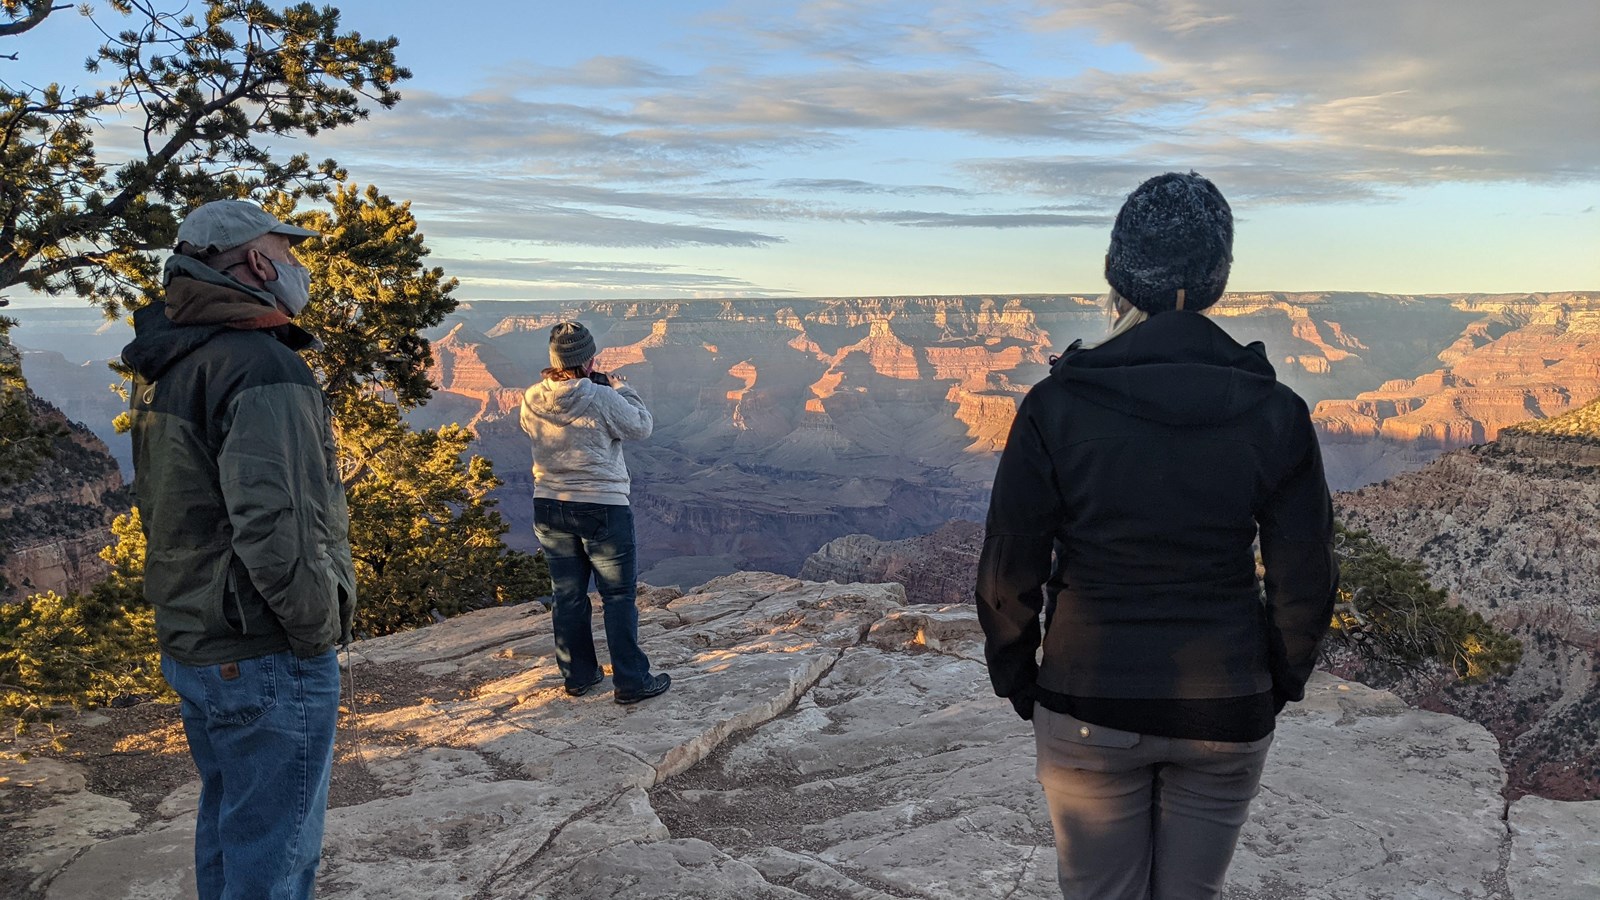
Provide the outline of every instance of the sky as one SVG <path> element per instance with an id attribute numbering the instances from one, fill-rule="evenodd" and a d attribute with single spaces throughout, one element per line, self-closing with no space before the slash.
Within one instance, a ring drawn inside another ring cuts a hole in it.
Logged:
<path id="1" fill-rule="evenodd" d="M 344 24 L 369 36 L 397 36 L 401 63 L 413 71 L 398 105 L 358 124 L 284 146 L 344 164 L 353 179 L 412 202 L 436 263 L 461 280 L 460 300 L 1100 292 L 1109 227 L 1122 198 L 1144 179 L 1166 171 L 1198 170 L 1219 185 L 1237 216 L 1231 290 L 1432 293 L 1600 290 L 1600 4 L 1592 0 L 1343 0 L 1017 0 L 833 0 L 793 3 L 714 0 L 592 0 L 586 3 L 406 0 L 344 0 Z M 7 78 L 87 84 L 79 63 L 98 43 L 91 25 L 70 10 L 0 49 L 21 51 L 0 70 Z"/>

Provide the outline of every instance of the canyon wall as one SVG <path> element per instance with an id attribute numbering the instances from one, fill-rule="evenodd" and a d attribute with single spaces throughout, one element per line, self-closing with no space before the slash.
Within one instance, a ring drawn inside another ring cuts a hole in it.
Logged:
<path id="1" fill-rule="evenodd" d="M 582 319 L 597 334 L 601 368 L 619 370 L 639 389 L 657 418 L 656 435 L 628 449 L 645 565 L 651 578 L 688 583 L 745 567 L 794 572 L 812 548 L 853 532 L 893 541 L 929 532 L 950 519 L 982 519 L 995 460 L 1022 394 L 1048 371 L 1048 357 L 1079 338 L 1094 340 L 1106 329 L 1105 311 L 1095 296 L 1012 296 L 910 297 L 672 302 L 483 303 L 463 305 L 435 346 L 440 393 L 412 419 L 423 426 L 457 420 L 472 425 L 506 485 L 498 496 L 514 527 L 512 542 L 531 549 L 528 448 L 515 422 L 518 392 L 546 364 L 548 328 L 561 319 Z M 1345 490 L 1423 466 L 1443 452 L 1492 438 L 1515 422 L 1553 416 L 1600 395 L 1600 294 L 1402 296 L 1344 293 L 1227 295 L 1210 315 L 1239 341 L 1262 341 L 1281 378 L 1313 404 L 1333 487 Z"/>
<path id="2" fill-rule="evenodd" d="M 808 552 L 834 538 L 857 532 L 890 541 L 922 534 L 953 518 L 982 519 L 995 460 L 1021 395 L 1047 372 L 1048 358 L 1078 338 L 1096 340 L 1108 325 L 1100 299 L 1086 294 L 661 301 L 465 302 L 434 338 L 436 397 L 411 417 L 415 425 L 468 424 L 505 484 L 498 493 L 516 546 L 532 549 L 528 446 L 515 421 L 520 392 L 546 364 L 548 328 L 560 319 L 581 318 L 596 332 L 603 367 L 619 370 L 641 391 L 657 417 L 657 434 L 628 449 L 647 575 L 673 583 L 692 583 L 739 568 L 796 571 Z M 1352 489 L 1422 467 L 1446 451 L 1490 440 L 1511 424 L 1554 416 L 1600 396 L 1600 293 L 1395 296 L 1378 293 L 1230 293 L 1209 314 L 1240 341 L 1262 341 L 1280 376 L 1312 405 L 1333 487 Z M 95 429 L 126 463 L 126 438 L 110 433 L 109 420 L 123 407 L 100 360 L 126 328 L 87 310 L 16 310 L 23 323 L 13 337 L 25 347 L 24 369 L 37 391 Z"/>
<path id="3" fill-rule="evenodd" d="M 95 359 L 74 363 L 58 351 L 25 349 L 21 351 L 22 369 L 31 389 L 57 409 L 68 419 L 91 432 L 114 458 L 125 475 L 131 475 L 132 466 L 131 442 L 128 435 L 115 432 L 113 420 L 127 408 L 127 401 L 111 387 L 122 379 L 108 367 L 108 359 Z"/>
<path id="4" fill-rule="evenodd" d="M 1600 397 L 1600 297 L 1571 293 L 1512 297 L 1470 297 L 1454 300 L 1452 309 L 1475 317 L 1449 346 L 1437 354 L 1437 367 L 1415 376 L 1390 379 L 1349 399 L 1328 400 L 1317 405 L 1315 413 L 1330 463 L 1329 476 L 1341 488 L 1357 487 L 1409 470 L 1440 452 L 1494 440 L 1503 428 L 1527 421 L 1553 417 Z"/>
<path id="5" fill-rule="evenodd" d="M 18 599 L 30 593 L 81 591 L 103 578 L 109 568 L 97 553 L 111 542 L 110 521 L 131 507 L 131 491 L 124 486 L 117 463 L 97 437 L 46 402 L 29 395 L 36 417 L 66 428 L 64 435 L 56 440 L 54 454 L 28 479 L 0 492 L 0 602 Z"/>
<path id="6" fill-rule="evenodd" d="M 588 303 L 520 313 L 504 305 L 470 307 L 436 345 L 439 398 L 412 418 L 420 425 L 467 419 L 504 480 L 500 503 L 515 527 L 511 540 L 528 545 L 529 450 L 515 423 L 517 385 L 493 373 L 519 365 L 529 381 L 545 362 L 549 325 L 566 318 L 582 318 L 597 335 L 600 368 L 620 371 L 640 390 L 656 419 L 655 435 L 627 449 L 644 567 L 648 578 L 692 583 L 742 567 L 794 572 L 809 551 L 839 535 L 861 532 L 894 539 L 931 531 L 950 519 L 981 517 L 994 460 L 1021 394 L 1044 373 L 1057 334 L 1091 335 L 1102 325 L 1103 309 L 1091 297 L 1031 298 L 964 297 L 674 303 Z"/>
<path id="7" fill-rule="evenodd" d="M 1400 681 L 1391 686 L 1410 700 L 1481 722 L 1500 738 L 1514 787 L 1557 799 L 1591 799 L 1600 795 L 1600 579 L 1600 400 L 1564 416 L 1505 429 L 1493 443 L 1450 452 L 1425 468 L 1337 497 L 1340 514 L 1347 524 L 1367 530 L 1401 554 L 1421 559 L 1432 582 L 1524 643 L 1523 663 L 1512 673 L 1477 686 L 1427 680 Z"/>
<path id="8" fill-rule="evenodd" d="M 898 583 L 918 602 L 946 605 L 972 603 L 978 562 L 983 542 L 983 526 L 974 521 L 952 520 L 931 533 L 894 541 L 881 541 L 865 534 L 850 534 L 832 540 L 807 557 L 800 568 L 800 578 L 812 581 L 832 581 L 840 583 Z"/>

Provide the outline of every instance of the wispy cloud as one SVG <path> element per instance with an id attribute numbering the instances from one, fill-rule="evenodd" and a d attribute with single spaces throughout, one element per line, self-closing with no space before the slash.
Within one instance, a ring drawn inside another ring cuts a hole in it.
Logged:
<path id="1" fill-rule="evenodd" d="M 1006 32 L 1027 4 L 997 0 L 975 5 L 965 0 L 926 0 L 913 4 L 887 0 L 817 0 L 802 4 L 778 4 L 768 8 L 748 4 L 707 18 L 720 35 L 736 34 L 751 45 L 750 53 L 791 52 L 835 64 L 870 68 L 888 61 L 931 58 L 982 62 L 984 45 L 996 34 Z M 728 41 L 720 40 L 716 49 L 726 49 Z"/>
<path id="2" fill-rule="evenodd" d="M 757 232 L 690 224 L 655 222 L 596 213 L 588 210 L 556 208 L 525 208 L 501 212 L 497 215 L 482 212 L 451 222 L 451 232 L 458 236 L 521 241 L 538 244 L 608 247 L 668 248 L 691 246 L 755 247 L 784 242 L 785 237 Z"/>
<path id="3" fill-rule="evenodd" d="M 713 196 L 627 190 L 540 177 L 479 173 L 463 170 L 417 169 L 388 165 L 367 167 L 363 173 L 392 195 L 410 198 L 431 237 L 473 238 L 546 245 L 655 248 L 698 246 L 754 248 L 785 242 L 783 235 L 723 226 L 722 221 L 772 219 L 774 215 L 762 210 L 767 201 Z"/>
<path id="4" fill-rule="evenodd" d="M 488 82 L 492 88 L 507 90 L 526 90 L 531 88 L 574 87 L 601 90 L 635 89 L 667 86 L 683 79 L 658 65 L 632 57 L 603 55 L 589 58 L 571 66 L 557 67 L 525 62 L 499 69 Z"/>
<path id="5" fill-rule="evenodd" d="M 966 213 L 962 214 L 946 213 L 905 212 L 877 214 L 875 220 L 913 227 L 932 228 L 1017 228 L 1109 226 L 1112 217 L 1103 215 L 1072 215 L 1037 213 L 992 213 L 988 214 Z"/>
<path id="6" fill-rule="evenodd" d="M 674 127 L 628 110 L 617 110 L 596 101 L 593 105 L 525 99 L 501 93 L 480 93 L 460 98 L 413 91 L 395 110 L 354 127 L 329 133 L 325 144 L 344 157 L 408 164 L 421 159 L 444 165 L 508 167 L 537 174 L 580 176 L 602 182 L 647 183 L 700 178 L 710 171 L 725 172 L 749 166 L 752 159 L 783 153 L 809 152 L 841 144 L 842 137 L 783 125 L 698 127 Z"/>
<path id="7" fill-rule="evenodd" d="M 386 189 L 411 198 L 420 211 L 427 211 L 433 233 L 453 238 L 492 238 L 525 243 L 654 248 L 687 246 L 758 247 L 785 241 L 781 235 L 713 225 L 661 221 L 639 215 L 671 215 L 714 222 L 751 221 L 774 223 L 816 221 L 893 224 L 914 227 L 1017 228 L 1066 227 L 1110 224 L 1107 215 L 1084 213 L 1081 208 L 1055 209 L 949 211 L 868 208 L 823 202 L 809 203 L 758 195 L 677 189 L 653 191 L 622 189 L 543 177 L 442 172 L 420 173 L 398 168 L 382 173 Z M 893 187 L 853 181 L 826 187 L 835 193 L 902 193 Z"/>
<path id="8" fill-rule="evenodd" d="M 943 185 L 903 185 L 881 184 L 854 179 L 834 178 L 791 178 L 774 182 L 773 187 L 780 190 L 790 190 L 806 192 L 852 194 L 936 195 L 955 196 L 969 196 L 971 191 Z"/>
<path id="9" fill-rule="evenodd" d="M 1082 92 L 1048 82 L 1019 77 L 1000 69 L 982 68 L 970 71 L 934 69 L 868 70 L 849 68 L 780 76 L 747 72 L 722 74 L 717 80 L 717 90 L 657 92 L 638 101 L 633 111 L 644 120 L 660 124 L 677 123 L 680 127 L 733 126 L 794 129 L 802 133 L 920 129 L 1011 139 L 1094 141 L 1126 140 L 1151 132 L 1148 126 L 1119 112 L 1119 97 Z"/>
<path id="10" fill-rule="evenodd" d="M 1187 152 L 1175 147 L 1151 154 L 1147 161 L 1097 156 L 1021 157 L 970 161 L 964 164 L 974 177 L 997 190 L 1016 190 L 1075 201 L 1076 205 L 1115 210 L 1125 195 L 1145 179 L 1166 171 L 1197 171 L 1221 185 L 1233 202 L 1273 203 L 1352 202 L 1376 200 L 1386 196 L 1384 184 L 1369 181 L 1313 148 L 1289 150 L 1267 146 L 1256 148 L 1249 163 L 1221 151 Z"/>
<path id="11" fill-rule="evenodd" d="M 779 293 L 737 277 L 696 271 L 679 266 L 613 262 L 580 261 L 533 257 L 508 257 L 492 259 L 462 258 L 434 258 L 429 261 L 444 268 L 462 280 L 461 296 L 471 299 L 559 298 L 577 293 L 590 294 L 598 290 L 632 295 L 647 294 L 666 297 L 695 296 L 711 293 L 722 295 L 752 294 L 761 295 Z"/>

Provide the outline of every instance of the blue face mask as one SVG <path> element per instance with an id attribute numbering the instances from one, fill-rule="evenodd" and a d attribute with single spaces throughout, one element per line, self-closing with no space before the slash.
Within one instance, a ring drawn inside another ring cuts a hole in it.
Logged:
<path id="1" fill-rule="evenodd" d="M 283 261 L 272 260 L 277 276 L 273 281 L 265 282 L 264 288 L 284 306 L 291 318 L 297 316 L 308 305 L 310 280 L 309 270 L 300 265 Z"/>

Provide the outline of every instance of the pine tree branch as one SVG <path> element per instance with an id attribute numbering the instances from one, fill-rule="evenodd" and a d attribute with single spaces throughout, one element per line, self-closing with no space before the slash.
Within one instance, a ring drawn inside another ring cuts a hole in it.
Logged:
<path id="1" fill-rule="evenodd" d="M 86 252 L 54 259 L 20 272 L 18 276 L 19 280 L 25 280 L 32 277 L 51 277 L 81 267 L 106 264 L 110 258 L 109 253 L 90 253 Z M 132 245 L 125 249 L 147 250 L 161 249 L 152 246 L 142 245 Z"/>
<path id="2" fill-rule="evenodd" d="M 31 30 L 41 24 L 51 13 L 73 8 L 70 4 L 52 6 L 48 1 L 31 0 L 27 4 L 27 14 L 23 18 L 7 24 L 0 25 L 0 37 L 9 37 L 19 35 Z M 15 60 L 17 54 L 11 54 L 6 57 Z"/>

